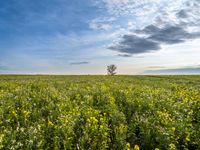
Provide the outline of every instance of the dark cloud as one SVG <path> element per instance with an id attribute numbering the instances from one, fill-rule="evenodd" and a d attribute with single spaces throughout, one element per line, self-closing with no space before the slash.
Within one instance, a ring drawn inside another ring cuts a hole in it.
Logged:
<path id="1" fill-rule="evenodd" d="M 161 44 L 176 44 L 184 42 L 190 39 L 192 39 L 199 38 L 200 36 L 200 32 L 189 32 L 184 29 L 184 25 L 183 27 L 180 23 L 179 25 L 173 26 L 168 26 L 161 28 L 156 32 L 152 32 L 152 33 L 148 38 L 148 39 L 159 42 Z"/>
<path id="2" fill-rule="evenodd" d="M 73 62 L 69 64 L 71 65 L 79 65 L 88 64 L 90 63 L 85 61 L 83 62 Z"/>
<path id="3" fill-rule="evenodd" d="M 142 30 L 136 30 L 136 33 L 141 34 L 152 34 L 156 33 L 160 31 L 160 28 L 159 28 L 154 25 L 150 25 L 146 27 Z"/>
<path id="4" fill-rule="evenodd" d="M 191 68 L 184 68 L 170 69 L 166 69 L 152 70 L 148 70 L 144 71 L 144 74 L 200 74 L 200 68 L 193 68 L 189 67 Z"/>
<path id="5" fill-rule="evenodd" d="M 159 44 L 156 42 L 149 40 L 148 39 L 139 37 L 135 35 L 125 35 L 121 38 L 123 39 L 116 45 L 115 45 L 108 47 L 108 48 L 112 50 L 116 50 L 123 53 L 132 54 L 136 54 L 148 52 L 154 50 L 159 50 L 160 48 Z"/>
<path id="6" fill-rule="evenodd" d="M 169 27 L 165 27 L 159 30 L 156 31 L 158 32 L 152 32 L 151 36 L 148 37 L 148 39 L 159 42 L 161 45 L 161 43 L 170 44 L 175 44 L 180 43 L 185 41 L 185 39 L 189 38 L 191 35 L 187 32 L 181 27 L 177 26 L 167 26 Z"/>
<path id="7" fill-rule="evenodd" d="M 109 49 L 118 51 L 122 53 L 131 54 L 136 54 L 149 52 L 158 50 L 160 49 L 162 44 L 175 44 L 182 43 L 188 40 L 198 38 L 200 37 L 200 32 L 193 32 L 191 33 L 186 31 L 183 26 L 179 24 L 180 25 L 166 26 L 160 28 L 153 25 L 148 26 L 141 30 L 139 30 L 135 31 L 135 34 L 132 34 L 124 35 L 119 43 L 116 44 L 109 47 L 108 46 Z"/>
<path id="8" fill-rule="evenodd" d="M 116 56 L 125 57 L 132 57 L 132 55 L 128 54 L 119 54 Z"/>

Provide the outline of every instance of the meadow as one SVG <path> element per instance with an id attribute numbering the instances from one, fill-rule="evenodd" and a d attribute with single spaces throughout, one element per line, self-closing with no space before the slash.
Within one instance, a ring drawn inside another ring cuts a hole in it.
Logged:
<path id="1" fill-rule="evenodd" d="M 0 149 L 24 150 L 40 149 L 53 150 L 64 149 L 69 150 L 73 149 L 80 150 L 132 150 L 200 150 L 200 76 L 117 76 L 92 76 L 88 75 L 82 76 L 56 76 L 38 75 L 34 76 L 28 75 L 0 75 Z"/>

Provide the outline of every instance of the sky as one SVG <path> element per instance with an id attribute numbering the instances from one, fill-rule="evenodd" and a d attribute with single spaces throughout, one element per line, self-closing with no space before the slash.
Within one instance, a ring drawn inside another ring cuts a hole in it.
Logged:
<path id="1" fill-rule="evenodd" d="M 106 74 L 107 65 L 116 64 L 118 74 L 196 74 L 200 74 L 200 0 L 0 0 L 0 74 Z"/>

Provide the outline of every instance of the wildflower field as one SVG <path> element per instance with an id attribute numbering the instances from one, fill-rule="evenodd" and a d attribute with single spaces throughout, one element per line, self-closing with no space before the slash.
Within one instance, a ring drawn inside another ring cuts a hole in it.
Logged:
<path id="1" fill-rule="evenodd" d="M 64 149 L 69 150 L 73 149 L 82 150 L 102 150 L 106 149 L 111 150 L 127 150 L 131 149 L 138 150 L 200 150 L 200 76 L 88 76 L 34 76 L 0 75 L 0 149 L 16 149 L 23 150 L 42 149 L 53 150 Z"/>

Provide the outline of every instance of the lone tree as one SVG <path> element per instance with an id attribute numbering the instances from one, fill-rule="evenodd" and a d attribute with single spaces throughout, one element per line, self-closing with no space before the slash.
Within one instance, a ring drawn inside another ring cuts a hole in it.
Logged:
<path id="1" fill-rule="evenodd" d="M 110 75 L 115 75 L 117 72 L 114 71 L 118 68 L 113 64 L 112 64 L 108 66 L 107 67 L 107 74 Z"/>

